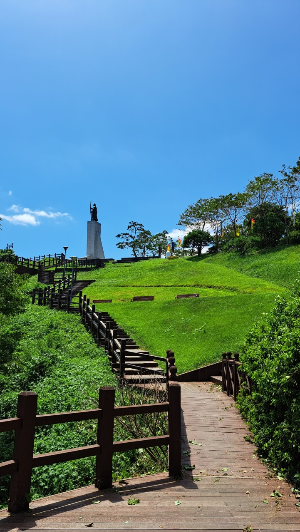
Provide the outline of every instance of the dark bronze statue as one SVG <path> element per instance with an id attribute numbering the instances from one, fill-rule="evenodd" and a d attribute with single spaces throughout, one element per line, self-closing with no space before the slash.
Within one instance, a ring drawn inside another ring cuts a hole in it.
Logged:
<path id="1" fill-rule="evenodd" d="M 97 208 L 95 203 L 94 203 L 92 208 L 91 204 L 90 202 L 90 209 L 91 217 L 91 221 L 98 221 L 97 214 Z"/>

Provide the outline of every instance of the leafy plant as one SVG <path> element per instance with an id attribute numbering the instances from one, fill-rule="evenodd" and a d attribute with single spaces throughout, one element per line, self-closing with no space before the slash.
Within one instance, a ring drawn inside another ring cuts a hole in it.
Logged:
<path id="1" fill-rule="evenodd" d="M 277 471 L 281 475 L 285 475 L 296 484 L 300 485 L 299 471 L 300 451 L 300 431 L 299 427 L 300 411 L 300 363 L 299 359 L 300 341 L 300 286 L 298 281 L 291 296 L 287 299 L 278 296 L 274 309 L 263 317 L 252 329 L 246 340 L 242 357 L 243 369 L 251 381 L 251 395 L 247 392 L 246 387 L 242 388 L 239 399 L 239 403 L 241 411 L 248 421 L 254 436 L 254 441 L 258 447 L 261 454 Z"/>

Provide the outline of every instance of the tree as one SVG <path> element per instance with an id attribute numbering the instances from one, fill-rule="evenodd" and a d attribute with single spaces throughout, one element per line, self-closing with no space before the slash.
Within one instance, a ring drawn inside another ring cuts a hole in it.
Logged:
<path id="1" fill-rule="evenodd" d="M 205 231 L 197 229 L 190 232 L 186 235 L 184 236 L 183 243 L 183 248 L 190 248 L 192 253 L 196 247 L 198 256 L 200 256 L 202 251 L 202 248 L 212 242 L 212 238 L 210 234 L 206 231 Z"/>
<path id="2" fill-rule="evenodd" d="M 118 248 L 122 249 L 129 248 L 132 252 L 135 257 L 141 256 L 145 256 L 150 248 L 151 250 L 151 240 L 152 236 L 150 231 L 146 230 L 143 225 L 137 222 L 131 221 L 127 228 L 127 232 L 116 235 L 116 238 L 122 239 L 116 244 Z"/>
<path id="3" fill-rule="evenodd" d="M 150 244 L 149 244 L 148 248 L 153 254 L 153 255 L 157 254 L 160 258 L 164 249 L 165 250 L 167 246 L 168 241 L 167 236 L 168 232 L 165 230 L 161 232 L 151 236 Z"/>
<path id="4" fill-rule="evenodd" d="M 260 248 L 276 246 L 285 233 L 286 219 L 286 214 L 283 206 L 277 205 L 273 203 L 266 202 L 252 208 L 247 215 L 245 220 L 245 224 L 248 229 L 248 234 L 259 237 L 259 246 Z"/>
<path id="5" fill-rule="evenodd" d="M 279 184 L 278 180 L 271 174 L 265 173 L 261 175 L 254 178 L 255 179 L 249 182 L 246 188 L 246 192 L 248 196 L 248 200 L 247 202 L 248 208 L 258 206 L 264 203 L 278 203 Z"/>

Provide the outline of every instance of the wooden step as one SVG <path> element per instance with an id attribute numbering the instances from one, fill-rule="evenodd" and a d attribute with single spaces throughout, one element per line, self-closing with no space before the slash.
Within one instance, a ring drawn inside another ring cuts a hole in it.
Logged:
<path id="1" fill-rule="evenodd" d="M 210 381 L 216 384 L 222 385 L 222 376 L 218 376 L 218 375 L 216 376 L 210 376 Z"/>
<path id="2" fill-rule="evenodd" d="M 147 383 L 156 382 L 165 383 L 166 379 L 165 375 L 146 374 L 144 375 L 125 375 L 125 379 L 128 384 L 136 384 Z"/>

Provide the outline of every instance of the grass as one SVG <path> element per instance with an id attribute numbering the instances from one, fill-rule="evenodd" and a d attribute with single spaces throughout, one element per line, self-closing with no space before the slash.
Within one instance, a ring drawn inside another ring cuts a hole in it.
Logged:
<path id="1" fill-rule="evenodd" d="M 112 373 L 109 361 L 103 349 L 96 345 L 91 334 L 87 331 L 82 323 L 79 315 L 73 315 L 43 307 L 30 305 L 24 313 L 10 317 L 0 338 L 0 350 L 10 336 L 12 347 L 6 361 L 0 367 L 0 419 L 16 417 L 17 397 L 22 390 L 30 390 L 38 394 L 38 414 L 44 414 L 94 408 L 98 407 L 98 391 L 101 386 L 118 386 L 116 376 Z M 72 489 L 92 483 L 95 475 L 95 457 L 91 457 L 59 464 L 40 467 L 33 470 L 31 486 L 31 498 L 36 498 Z M 97 438 L 97 424 L 94 420 L 51 425 L 36 428 L 34 454 L 45 453 L 96 444 Z M 113 459 L 113 481 L 149 472 L 157 472 L 166 468 L 166 460 L 163 451 L 154 455 L 159 458 L 155 461 L 150 459 L 149 453 L 135 450 L 123 453 L 115 453 Z M 0 433 L 0 451 L 1 461 L 12 460 L 14 431 Z M 114 435 L 116 440 L 129 439 L 134 438 L 130 425 L 137 430 L 134 421 L 125 427 L 116 421 Z M 7 505 L 9 477 L 0 477 L 0 508 Z M 147 425 L 139 423 L 140 430 L 137 437 L 147 437 L 153 434 Z M 126 398 L 126 390 L 116 390 L 116 403 L 121 404 Z M 161 419 L 156 418 L 156 427 L 158 431 L 167 423 L 163 414 Z M 140 393 L 135 396 L 131 390 L 130 405 L 135 401 L 140 402 Z"/>
<path id="2" fill-rule="evenodd" d="M 90 299 L 112 299 L 112 304 L 96 304 L 96 310 L 107 310 L 113 317 L 135 340 L 142 348 L 147 349 L 153 354 L 163 356 L 168 348 L 174 350 L 179 373 L 219 360 L 223 351 L 233 351 L 240 350 L 247 333 L 255 321 L 265 312 L 269 312 L 273 306 L 277 295 L 288 294 L 298 273 L 299 263 L 299 246 L 293 246 L 241 257 L 236 254 L 221 254 L 210 256 L 182 258 L 174 260 L 157 259 L 131 264 L 107 264 L 105 268 L 90 273 L 86 272 L 80 274 L 80 278 L 88 278 L 92 276 L 96 281 L 84 291 Z M 132 296 L 154 295 L 154 301 L 130 303 Z M 199 293 L 199 298 L 176 300 L 175 295 L 186 293 Z"/>

